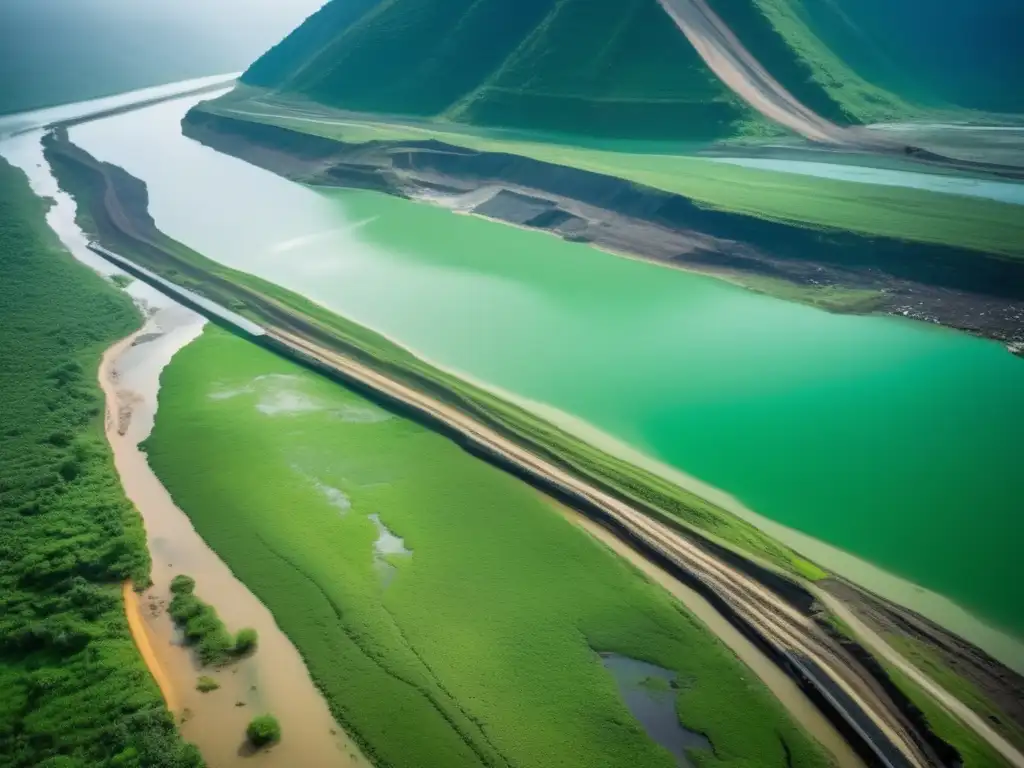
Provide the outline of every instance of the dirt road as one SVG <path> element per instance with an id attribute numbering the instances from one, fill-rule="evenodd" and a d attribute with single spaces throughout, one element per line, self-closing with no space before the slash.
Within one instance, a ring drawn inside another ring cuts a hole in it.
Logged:
<path id="1" fill-rule="evenodd" d="M 715 74 L 733 91 L 764 116 L 814 141 L 835 144 L 850 143 L 851 137 L 847 130 L 823 118 L 801 103 L 790 93 L 755 59 L 704 0 L 658 0 L 661 5 Z"/>

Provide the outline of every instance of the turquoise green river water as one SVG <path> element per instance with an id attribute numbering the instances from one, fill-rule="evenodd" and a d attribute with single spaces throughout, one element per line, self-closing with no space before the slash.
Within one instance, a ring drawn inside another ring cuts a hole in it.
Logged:
<path id="1" fill-rule="evenodd" d="M 1024 529 L 1024 363 L 998 345 L 932 326 L 889 318 L 840 316 L 750 293 L 716 280 L 613 256 L 552 237 L 376 194 L 347 191 L 321 194 L 193 143 L 180 135 L 179 121 L 191 102 L 187 99 L 72 128 L 72 140 L 148 182 L 154 219 L 165 232 L 218 261 L 280 283 L 399 341 L 432 361 L 577 417 L 667 464 L 731 493 L 762 515 L 820 539 L 955 601 L 985 621 L 1024 638 L 1024 595 L 1019 566 Z"/>

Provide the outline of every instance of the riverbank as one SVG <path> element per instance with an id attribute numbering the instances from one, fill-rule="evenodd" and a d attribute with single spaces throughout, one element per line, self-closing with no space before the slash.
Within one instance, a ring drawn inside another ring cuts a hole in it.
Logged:
<path id="1" fill-rule="evenodd" d="M 269 612 L 205 544 L 151 470 L 145 454 L 139 447 L 153 427 L 161 372 L 174 355 L 202 333 L 203 318 L 164 299 L 153 308 L 143 328 L 106 350 L 98 377 L 106 398 L 106 434 L 124 490 L 142 516 L 153 565 L 152 583 L 139 595 L 125 588 L 125 607 L 133 637 L 186 738 L 197 745 L 209 765 L 225 766 L 249 764 L 244 744 L 246 723 L 255 715 L 271 711 L 280 721 L 285 738 L 259 760 L 266 767 L 303 765 L 330 768 L 369 765 L 336 722 L 293 644 L 283 634 Z M 230 628 L 253 627 L 259 634 L 259 650 L 222 668 L 202 667 L 167 613 L 171 579 L 181 572 L 196 578 L 199 593 L 214 606 Z M 200 674 L 215 679 L 220 688 L 204 693 L 196 688 Z"/>
<path id="2" fill-rule="evenodd" d="M 568 161 L 569 148 L 552 145 L 543 154 L 522 143 L 464 141 L 457 136 L 390 139 L 387 129 L 355 127 L 353 140 L 346 139 L 351 122 L 322 120 L 275 125 L 272 118 L 243 118 L 217 102 L 191 109 L 182 125 L 187 137 L 295 181 L 318 186 L 368 189 L 449 207 L 678 268 L 718 275 L 764 293 L 840 311 L 863 312 L 876 311 L 937 323 L 1005 342 L 1013 349 L 1024 340 L 1024 261 L 1020 247 L 1024 235 L 1016 205 L 960 198 L 952 209 L 949 195 L 825 180 L 785 183 L 810 185 L 801 204 L 808 211 L 829 198 L 837 210 L 847 206 L 858 215 L 810 227 L 784 221 L 784 217 L 729 211 L 660 187 L 655 177 L 616 175 L 616 167 Z M 764 199 L 785 198 L 779 178 L 793 175 L 718 166 L 717 174 L 744 172 Z M 857 229 L 864 221 L 873 226 L 896 216 L 888 230 L 865 232 Z M 692 159 L 678 173 L 686 176 L 713 162 Z M 640 167 L 671 159 L 628 155 Z M 955 232 L 935 211 L 948 208 L 955 217 Z"/>
<path id="3" fill-rule="evenodd" d="M 173 712 L 180 711 L 176 690 L 154 651 L 142 612 L 141 599 L 130 582 L 125 582 L 122 588 L 122 597 L 129 629 L 134 643 L 153 678 L 159 687 L 166 707 Z"/>

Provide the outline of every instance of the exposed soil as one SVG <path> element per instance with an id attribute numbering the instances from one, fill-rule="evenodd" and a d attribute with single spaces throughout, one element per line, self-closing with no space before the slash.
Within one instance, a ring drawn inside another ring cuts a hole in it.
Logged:
<path id="1" fill-rule="evenodd" d="M 971 683 L 1018 727 L 1018 737 L 1009 739 L 1019 748 L 1024 748 L 1024 677 L 1003 665 L 981 650 L 920 615 L 855 586 L 844 580 L 832 578 L 818 583 L 820 587 L 837 598 L 862 622 L 879 636 L 901 635 L 922 643 L 940 664 Z M 989 725 L 997 729 L 1004 724 L 997 719 L 990 719 Z"/>
<path id="2" fill-rule="evenodd" d="M 865 289 L 881 292 L 874 310 L 941 324 L 1005 342 L 1012 350 L 1024 345 L 1024 261 L 953 247 L 811 229 L 704 207 L 687 198 L 612 177 L 508 154 L 479 152 L 430 140 L 347 144 L 287 129 L 192 110 L 183 123 L 185 134 L 211 147 L 302 183 L 376 190 L 398 196 L 423 199 L 521 226 L 547 231 L 564 238 L 682 268 L 740 278 L 746 275 L 776 278 L 799 286 Z"/>

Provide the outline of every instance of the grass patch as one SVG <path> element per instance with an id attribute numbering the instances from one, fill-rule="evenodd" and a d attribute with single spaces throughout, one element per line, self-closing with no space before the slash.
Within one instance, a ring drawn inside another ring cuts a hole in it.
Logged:
<path id="1" fill-rule="evenodd" d="M 163 374 L 157 427 L 146 445 L 153 467 L 203 537 L 267 606 L 301 652 L 333 711 L 378 766 L 487 766 L 575 764 L 669 767 L 673 762 L 635 723 L 592 648 L 615 652 L 669 669 L 692 683 L 678 695 L 679 716 L 688 728 L 707 734 L 716 751 L 701 758 L 707 765 L 785 766 L 788 752 L 801 766 L 825 765 L 826 759 L 751 672 L 673 599 L 556 513 L 529 486 L 463 452 L 457 445 L 424 428 L 388 414 L 347 390 L 214 327 L 179 353 Z M 374 563 L 375 527 L 371 513 L 405 541 L 412 555 L 392 560 L 396 570 L 386 588 Z M 348 513 L 340 516 L 322 487 L 337 488 L 352 501 Z M 257 407 L 266 398 L 303 404 L 293 411 L 265 413 Z M 403 728 L 394 728 L 395 712 L 403 712 Z"/>
<path id="2" fill-rule="evenodd" d="M 125 274 L 111 274 L 108 279 L 116 286 L 121 289 L 125 289 L 133 283 L 135 279 L 129 275 Z"/>
<path id="3" fill-rule="evenodd" d="M 220 688 L 220 684 L 212 677 L 203 675 L 199 677 L 196 684 L 196 690 L 197 690 L 203 693 L 211 692 Z"/>
<path id="4" fill-rule="evenodd" d="M 169 613 L 174 621 L 183 631 L 188 644 L 194 646 L 201 663 L 205 665 L 224 665 L 241 655 L 253 652 L 257 645 L 257 631 L 251 628 L 241 629 L 236 637 L 232 637 L 212 606 L 204 602 L 195 595 L 195 581 L 188 576 L 178 575 L 172 581 L 170 589 L 173 597 L 169 607 Z"/>
<path id="5" fill-rule="evenodd" d="M 140 319 L 129 299 L 67 254 L 45 222 L 46 205 L 33 195 L 23 174 L 0 159 L 0 522 L 0 762 L 6 767 L 113 765 L 195 768 L 203 763 L 195 748 L 181 742 L 171 716 L 132 641 L 120 593 L 126 578 L 141 586 L 148 583 L 150 565 L 141 518 L 125 498 L 103 432 L 103 399 L 95 376 L 103 349 L 140 326 Z"/>
<path id="6" fill-rule="evenodd" d="M 670 682 L 660 677 L 652 676 L 648 676 L 639 682 L 640 687 L 644 688 L 651 691 L 662 693 L 667 693 L 672 691 L 673 687 Z"/>

